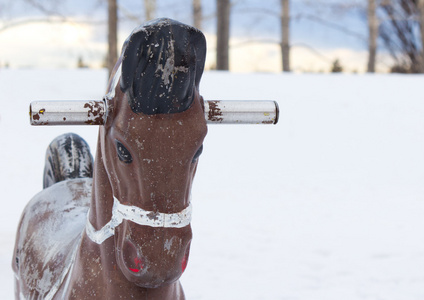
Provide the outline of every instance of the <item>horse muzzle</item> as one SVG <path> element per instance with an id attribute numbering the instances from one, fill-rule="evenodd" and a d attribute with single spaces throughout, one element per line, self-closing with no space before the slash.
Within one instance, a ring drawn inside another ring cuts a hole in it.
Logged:
<path id="1" fill-rule="evenodd" d="M 116 260 L 121 271 L 128 280 L 141 287 L 148 288 L 156 288 L 162 285 L 172 283 L 179 279 L 187 265 L 192 234 L 190 225 L 180 228 L 159 228 L 144 226 L 140 226 L 128 221 L 124 221 L 116 230 L 115 238 Z"/>

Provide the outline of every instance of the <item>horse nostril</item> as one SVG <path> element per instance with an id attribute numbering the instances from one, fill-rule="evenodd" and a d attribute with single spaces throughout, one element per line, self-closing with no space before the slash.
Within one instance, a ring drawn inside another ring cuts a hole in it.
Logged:
<path id="1" fill-rule="evenodd" d="M 135 257 L 134 260 L 134 266 L 136 267 L 132 268 L 130 267 L 129 269 L 134 272 L 137 273 L 141 270 L 142 270 L 144 266 L 143 265 L 142 261 L 139 257 Z"/>
<path id="2" fill-rule="evenodd" d="M 197 151 L 194 156 L 192 160 L 193 163 L 199 158 L 203 151 L 203 144 L 202 144 Z"/>
<path id="3" fill-rule="evenodd" d="M 183 258 L 181 268 L 182 268 L 182 272 L 184 272 L 187 266 L 188 262 L 190 248 L 188 247 Z"/>
<path id="4" fill-rule="evenodd" d="M 123 256 L 124 262 L 127 268 L 131 271 L 135 273 L 137 273 L 141 271 L 144 267 L 144 262 L 143 260 L 138 254 L 135 246 L 131 241 L 127 240 L 124 245 L 123 250 Z"/>

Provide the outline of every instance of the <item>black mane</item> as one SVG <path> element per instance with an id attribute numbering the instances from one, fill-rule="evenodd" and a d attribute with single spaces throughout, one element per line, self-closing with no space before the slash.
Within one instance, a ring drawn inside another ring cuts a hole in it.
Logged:
<path id="1" fill-rule="evenodd" d="M 169 114 L 182 112 L 188 109 L 193 102 L 194 90 L 198 88 L 204 67 L 206 55 L 206 43 L 204 35 L 197 29 L 170 19 L 156 19 L 136 28 L 125 42 L 122 51 L 122 71 L 120 85 L 121 90 L 127 94 L 130 107 L 135 113 L 156 114 Z"/>

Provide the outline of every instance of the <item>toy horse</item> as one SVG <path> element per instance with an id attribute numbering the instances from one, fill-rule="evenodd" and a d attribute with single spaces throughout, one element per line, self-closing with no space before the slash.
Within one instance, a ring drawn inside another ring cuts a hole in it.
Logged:
<path id="1" fill-rule="evenodd" d="M 194 28 L 169 19 L 158 19 L 135 29 L 124 44 L 121 56 L 112 75 L 105 100 L 107 104 L 107 117 L 99 131 L 97 151 L 93 164 L 88 146 L 81 138 L 73 134 L 66 134 L 53 141 L 48 150 L 44 175 L 44 189 L 31 200 L 24 211 L 18 228 L 13 263 L 16 299 L 185 299 L 179 280 L 187 265 L 192 235 L 190 224 L 191 214 L 190 192 L 203 141 L 207 132 L 203 100 L 199 93 L 199 83 L 203 72 L 206 52 L 206 42 L 203 34 Z"/>
<path id="2" fill-rule="evenodd" d="M 157 19 L 135 29 L 126 41 L 109 82 L 108 92 L 103 101 L 33 102 L 30 108 L 31 124 L 36 125 L 100 125 L 97 148 L 94 163 L 87 143 L 75 134 L 65 134 L 55 139 L 47 150 L 44 174 L 44 189 L 32 199 L 24 210 L 17 232 L 13 263 L 16 299 L 185 299 L 179 280 L 187 265 L 192 235 L 190 224 L 192 211 L 190 195 L 192 183 L 207 131 L 207 123 L 229 124 L 276 124 L 278 120 L 278 104 L 273 101 L 204 101 L 198 92 L 205 61 L 206 45 L 204 34 L 194 28 L 169 19 Z"/>

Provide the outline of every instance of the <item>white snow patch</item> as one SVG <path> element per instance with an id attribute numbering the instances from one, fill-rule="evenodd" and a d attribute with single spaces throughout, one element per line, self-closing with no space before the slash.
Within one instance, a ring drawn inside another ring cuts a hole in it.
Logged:
<path id="1" fill-rule="evenodd" d="M 424 103 L 422 95 L 423 75 L 353 75 L 231 74 L 223 72 L 204 73 L 200 90 L 205 99 L 278 100 L 281 112 L 279 125 L 210 125 L 193 187 L 194 214 L 192 222 L 193 236 L 188 267 L 181 278 L 186 298 L 194 300 L 220 299 L 371 300 L 424 300 L 424 217 Z M 0 70 L 0 87 L 3 99 L 0 115 L 0 136 L 3 142 L 0 148 L 1 178 L 4 210 L 0 230 L 0 299 L 13 299 L 13 275 L 11 267 L 16 226 L 25 204 L 41 189 L 45 150 L 52 139 L 63 133 L 71 131 L 81 135 L 95 152 L 98 127 L 84 126 L 62 127 L 30 127 L 28 117 L 28 104 L 34 100 L 102 99 L 107 74 L 102 71 L 26 71 Z"/>

